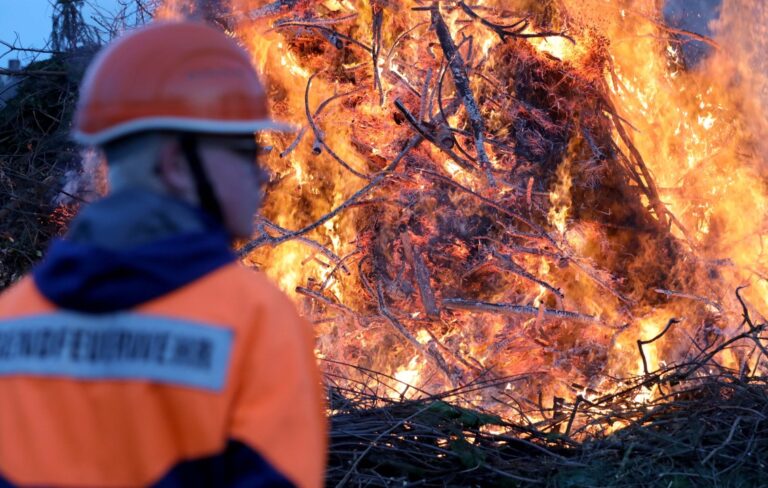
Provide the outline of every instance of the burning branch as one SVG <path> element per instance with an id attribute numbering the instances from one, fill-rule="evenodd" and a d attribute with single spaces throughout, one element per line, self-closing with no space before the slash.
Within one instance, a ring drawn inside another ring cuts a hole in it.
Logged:
<path id="1" fill-rule="evenodd" d="M 463 158 L 452 151 L 453 140 L 452 137 L 440 137 L 436 130 L 431 130 L 423 125 L 420 121 L 416 119 L 413 115 L 402 103 L 399 99 L 394 102 L 396 107 L 404 115 L 406 119 L 423 138 L 431 142 L 442 151 L 444 152 L 463 168 L 472 171 L 476 170 L 474 166 Z"/>
<path id="2" fill-rule="evenodd" d="M 328 98 L 321 103 L 314 112 L 311 117 L 313 121 L 318 118 L 326 107 L 332 102 L 338 99 L 358 93 L 364 89 L 364 87 L 360 87 L 334 95 Z M 298 145 L 306 133 L 307 129 L 311 126 L 307 125 L 308 126 L 303 126 L 294 140 L 285 150 L 280 153 L 280 157 L 283 158 L 292 152 Z M 313 125 L 313 133 L 317 125 Z"/>
<path id="3" fill-rule="evenodd" d="M 287 235 L 291 232 L 265 219 L 262 219 L 257 226 L 263 236 L 256 241 L 262 240 L 274 244 L 281 242 L 280 238 Z M 305 237 L 299 236 L 293 236 L 293 238 L 317 250 L 330 259 L 339 266 L 341 266 L 347 273 L 349 272 L 344 265 L 341 259 L 332 251 L 325 246 Z M 273 237 L 264 230 L 264 226 L 281 234 L 280 237 Z M 246 256 L 248 251 L 240 249 L 241 256 Z"/>
<path id="4" fill-rule="evenodd" d="M 492 250 L 492 255 L 502 263 L 502 267 L 506 270 L 532 282 L 548 290 L 561 300 L 564 298 L 563 293 L 558 289 L 533 275 L 512 260 L 509 256 L 502 254 L 495 250 Z"/>
<path id="5" fill-rule="evenodd" d="M 431 9 L 431 19 L 447 62 L 451 70 L 455 88 L 465 107 L 473 132 L 477 154 L 480 164 L 480 168 L 485 171 L 488 182 L 492 188 L 496 185 L 492 172 L 492 166 L 484 147 L 485 127 L 482 115 L 471 89 L 465 64 L 451 36 L 450 31 L 441 14 L 438 5 Z"/>
<path id="6" fill-rule="evenodd" d="M 445 298 L 442 302 L 443 306 L 449 309 L 456 310 L 464 310 L 495 313 L 505 315 L 527 315 L 535 318 L 541 314 L 548 319 L 561 319 L 589 323 L 602 326 L 607 326 L 601 320 L 596 317 L 575 312 L 549 309 L 524 305 L 520 305 L 507 303 L 494 303 L 462 299 L 460 298 Z"/>
<path id="7" fill-rule="evenodd" d="M 410 264 L 420 292 L 422 304 L 427 315 L 432 318 L 439 318 L 439 312 L 434 293 L 431 287 L 429 272 L 421 256 L 418 248 L 413 245 L 408 231 L 404 231 L 400 236 L 406 258 Z"/>
<path id="8" fill-rule="evenodd" d="M 661 289 L 656 288 L 658 289 L 654 289 L 655 292 L 670 297 L 675 297 L 684 298 L 704 303 L 714 308 L 720 313 L 724 312 L 722 305 L 707 298 L 691 294 L 684 293 L 677 291 Z"/>
<path id="9" fill-rule="evenodd" d="M 294 8 L 298 4 L 300 0 L 277 0 L 258 8 L 250 11 L 244 14 L 246 18 L 253 20 L 262 19 L 282 14 L 287 12 Z"/>
<path id="10" fill-rule="evenodd" d="M 638 339 L 637 342 L 638 347 L 642 360 L 645 376 L 650 374 L 646 357 L 644 353 L 643 346 L 654 343 L 665 335 L 672 325 L 677 324 L 681 322 L 679 319 L 673 318 L 669 320 L 666 326 L 661 332 L 651 339 L 647 340 L 642 340 Z"/>
<path id="11" fill-rule="evenodd" d="M 305 102 L 305 114 L 314 134 L 316 142 L 321 146 L 340 164 L 352 174 L 362 179 L 371 180 L 370 176 L 361 173 L 353 168 L 340 157 L 325 143 L 323 134 L 317 126 L 312 115 L 309 105 L 309 94 L 312 81 L 320 72 L 317 72 L 310 76 L 307 82 L 304 98 Z"/>
<path id="12" fill-rule="evenodd" d="M 347 200 L 331 211 L 312 223 L 296 231 L 289 231 L 278 237 L 273 238 L 265 234 L 260 237 L 245 244 L 238 250 L 238 254 L 242 257 L 246 256 L 254 250 L 266 244 L 275 246 L 303 235 L 319 227 L 345 210 L 360 203 L 361 199 L 384 182 L 396 169 L 399 164 L 406 155 L 422 141 L 421 136 L 416 136 L 409 141 L 398 155 L 385 170 L 372 177 L 369 183 L 349 197 Z"/>
<path id="13" fill-rule="evenodd" d="M 351 37 L 326 26 L 325 23 L 287 20 L 275 22 L 273 29 L 277 30 L 289 27 L 296 27 L 311 30 L 318 30 L 324 38 L 329 41 L 332 45 L 338 49 L 342 49 L 345 43 L 359 47 L 368 53 L 372 53 L 373 48 Z"/>
<path id="14" fill-rule="evenodd" d="M 372 56 L 374 79 L 374 89 L 378 90 L 379 96 L 379 105 L 383 105 L 384 101 L 384 89 L 380 78 L 379 65 L 379 59 L 382 41 L 382 30 L 384 10 L 379 4 L 377 0 L 369 0 L 373 11 L 372 30 L 372 47 L 371 52 Z"/>
<path id="15" fill-rule="evenodd" d="M 530 26 L 527 18 L 521 19 L 509 25 L 504 25 L 491 22 L 477 14 L 474 10 L 463 1 L 459 1 L 458 5 L 462 10 L 474 20 L 478 20 L 483 25 L 494 31 L 499 37 L 502 42 L 509 38 L 525 38 L 552 37 L 556 36 L 565 38 L 575 45 L 576 41 L 565 32 L 553 32 L 549 31 L 533 33 L 523 33 Z"/>
<path id="16" fill-rule="evenodd" d="M 303 287 L 297 287 L 296 290 L 297 293 L 322 303 L 328 307 L 344 314 L 351 318 L 356 322 L 358 326 L 363 327 L 367 326 L 369 321 L 361 316 L 361 315 L 348 307 L 331 298 L 326 296 L 319 292 Z"/>
<path id="17" fill-rule="evenodd" d="M 426 347 L 418 341 L 388 308 L 383 292 L 382 284 L 380 281 L 376 286 L 376 296 L 378 300 L 378 305 L 381 315 L 386 318 L 396 331 L 415 347 L 424 357 L 433 361 L 440 370 L 445 374 L 449 381 L 454 382 L 454 375 L 451 371 L 445 360 L 436 348 L 431 345 Z"/>

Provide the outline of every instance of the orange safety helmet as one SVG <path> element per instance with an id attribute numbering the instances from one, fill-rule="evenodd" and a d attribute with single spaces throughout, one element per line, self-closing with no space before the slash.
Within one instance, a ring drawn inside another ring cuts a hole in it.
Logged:
<path id="1" fill-rule="evenodd" d="M 149 130 L 167 130 L 184 132 L 226 134 L 250 134 L 262 130 L 291 130 L 292 126 L 269 119 L 266 93 L 245 51 L 222 32 L 202 23 L 184 21 L 180 22 L 158 22 L 129 33 L 108 46 L 89 67 L 82 84 L 75 118 L 73 136 L 76 141 L 90 145 L 99 145 L 127 135 Z"/>

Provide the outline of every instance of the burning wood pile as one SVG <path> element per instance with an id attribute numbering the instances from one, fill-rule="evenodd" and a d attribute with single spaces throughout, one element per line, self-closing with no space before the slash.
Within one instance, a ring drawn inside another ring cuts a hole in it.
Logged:
<path id="1" fill-rule="evenodd" d="M 640 384 L 630 400 L 643 403 L 665 394 L 655 382 L 670 365 L 687 364 L 743 331 L 742 312 L 758 317 L 765 304 L 765 260 L 760 249 L 765 195 L 761 184 L 761 125 L 746 127 L 747 117 L 757 109 L 743 71 L 719 49 L 699 67 L 685 68 L 680 45 L 700 36 L 664 27 L 655 1 L 524 2 L 323 1 L 280 0 L 272 3 L 234 2 L 217 13 L 243 41 L 272 86 L 275 114 L 297 124 L 297 135 L 262 137 L 273 177 L 258 236 L 242 245 L 242 257 L 271 275 L 296 298 L 317 327 L 317 350 L 331 379 L 343 390 L 362 383 L 373 396 L 402 400 L 460 389 L 454 399 L 518 420 L 544 420 L 543 410 L 568 410 Z M 749 377 L 764 373 L 761 326 L 708 359 Z M 577 415 L 570 426 L 585 435 L 605 429 Z M 737 300 L 733 290 L 750 283 Z M 172 1 L 161 12 L 173 16 Z"/>

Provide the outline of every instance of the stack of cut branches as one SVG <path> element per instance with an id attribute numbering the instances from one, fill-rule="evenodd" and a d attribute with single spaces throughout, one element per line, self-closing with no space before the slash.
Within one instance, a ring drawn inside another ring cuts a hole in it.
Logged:
<path id="1" fill-rule="evenodd" d="M 73 72 L 71 58 L 56 53 L 51 59 L 34 63 L 13 75 L 18 78 L 17 92 L 0 111 L 0 264 L 0 290 L 17 279 L 39 259 L 52 236 L 58 233 L 72 212 L 66 207 L 57 208 L 56 197 L 63 194 L 64 176 L 67 171 L 78 169 L 80 158 L 75 146 L 69 139 L 69 131 L 81 70 Z"/>
<path id="2" fill-rule="evenodd" d="M 417 400 L 393 401 L 374 389 L 376 375 L 368 371 L 362 372 L 372 380 L 353 388 L 339 386 L 329 389 L 332 429 L 327 486 L 546 486 L 569 487 L 604 486 L 764 486 L 768 481 L 768 377 L 752 375 L 748 370 L 735 371 L 722 367 L 713 358 L 727 349 L 750 344 L 756 350 L 768 324 L 753 324 L 745 313 L 744 331 L 713 346 L 702 348 L 700 354 L 687 363 L 667 367 L 627 381 L 622 391 L 599 398 L 578 397 L 573 404 L 557 403 L 551 407 L 525 412 L 513 405 L 509 407 L 524 419 L 511 424 L 498 417 L 462 405 L 462 399 L 491 384 L 480 382 L 440 395 L 426 395 Z"/>
<path id="3" fill-rule="evenodd" d="M 398 15 L 397 2 L 371 2 L 372 18 L 330 12 L 313 2 L 298 2 L 296 9 L 269 10 L 269 28 L 283 36 L 280 44 L 309 78 L 302 94 L 275 78 L 273 88 L 284 99 L 276 111 L 303 101 L 306 122 L 297 136 L 269 139 L 274 151 L 265 159 L 275 174 L 256 238 L 241 248 L 243 257 L 265 268 L 285 269 L 282 245 L 302 246 L 307 259 L 291 265 L 307 314 L 317 322 L 322 354 L 391 374 L 417 358 L 423 378 L 429 378 L 436 390 L 461 386 L 486 373 L 501 377 L 543 371 L 521 395 L 531 402 L 542 389 L 550 397 L 564 383 L 595 387 L 610 374 L 613 345 L 636 333 L 638 319 L 673 299 L 687 301 L 687 328 L 706 322 L 724 327 L 712 289 L 727 289 L 714 266 L 696 254 L 684 228 L 660 199 L 652 173 L 634 144 L 629 123 L 620 116 L 609 80 L 616 78 L 607 48 L 608 40 L 574 23 L 567 32 L 550 26 L 566 23 L 549 9 L 542 13 L 485 8 L 461 1 L 429 3 L 409 9 L 412 15 Z M 577 60 L 559 59 L 537 48 L 530 39 L 555 39 L 573 47 L 576 32 L 586 54 Z M 673 329 L 660 357 L 678 359 L 675 342 L 686 337 Z M 334 139 L 329 136 L 344 129 L 349 136 Z M 299 180 L 305 172 L 313 174 L 308 183 Z"/>
<path id="4" fill-rule="evenodd" d="M 605 486 L 764 486 L 768 481 L 768 383 L 765 378 L 748 380 L 729 375 L 709 377 L 691 384 L 674 396 L 609 414 L 596 415 L 595 422 L 609 425 L 618 419 L 631 425 L 601 439 L 579 441 L 552 430 L 550 425 L 514 425 L 503 422 L 498 417 L 451 405 L 438 397 L 368 408 L 369 399 L 359 399 L 360 403 L 332 394 L 331 404 L 337 413 L 332 418 L 330 465 L 327 474 L 327 486 L 547 486 L 570 487 Z"/>

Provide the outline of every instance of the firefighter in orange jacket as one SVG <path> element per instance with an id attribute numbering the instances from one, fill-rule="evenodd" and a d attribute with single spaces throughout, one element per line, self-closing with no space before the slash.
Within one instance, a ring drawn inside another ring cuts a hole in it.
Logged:
<path id="1" fill-rule="evenodd" d="M 85 75 L 73 131 L 77 141 L 102 148 L 108 160 L 110 195 L 86 207 L 73 222 L 65 239 L 56 241 L 34 271 L 0 296 L 0 487 L 20 486 L 113 487 L 142 486 L 290 486 L 317 487 L 322 485 L 326 447 L 326 432 L 320 379 L 313 356 L 313 337 L 309 325 L 300 319 L 288 299 L 261 275 L 239 266 L 229 246 L 233 238 L 250 236 L 265 177 L 257 165 L 254 132 L 286 128 L 268 117 L 265 94 L 246 53 L 224 34 L 200 23 L 157 23 L 124 36 L 99 55 Z"/>

